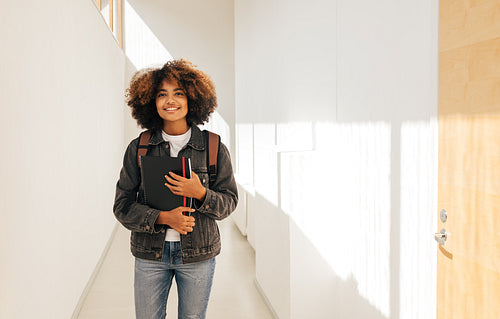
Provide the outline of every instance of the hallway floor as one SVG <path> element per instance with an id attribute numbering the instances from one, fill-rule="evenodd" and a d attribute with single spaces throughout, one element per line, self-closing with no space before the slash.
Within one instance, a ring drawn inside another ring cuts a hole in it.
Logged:
<path id="1" fill-rule="evenodd" d="M 272 314 L 259 293 L 254 282 L 255 276 L 255 254 L 245 237 L 241 235 L 235 224 L 229 218 L 219 223 L 222 239 L 222 252 L 217 258 L 217 263 L 214 281 L 207 314 L 207 319 L 223 319 L 227 318 L 250 319 L 273 319 Z M 99 272 L 82 306 L 78 319 L 134 319 L 133 278 L 133 267 L 134 259 L 129 250 L 129 231 L 120 226 L 116 232 L 107 255 Z M 167 307 L 167 318 L 177 318 L 177 290 L 174 283 L 171 289 Z"/>

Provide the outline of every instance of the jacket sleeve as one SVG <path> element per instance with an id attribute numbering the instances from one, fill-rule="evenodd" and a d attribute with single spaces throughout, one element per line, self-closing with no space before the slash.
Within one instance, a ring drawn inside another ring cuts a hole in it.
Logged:
<path id="1" fill-rule="evenodd" d="M 203 203 L 197 202 L 196 204 L 198 212 L 205 214 L 209 217 L 216 220 L 221 220 L 229 216 L 235 210 L 238 200 L 237 188 L 233 172 L 229 152 L 224 144 L 220 142 L 220 147 L 217 162 L 217 173 L 215 181 L 207 190 L 206 196 Z"/>
<path id="2" fill-rule="evenodd" d="M 123 162 L 123 166 L 120 172 L 120 176 L 116 186 L 115 200 L 113 208 L 114 215 L 123 226 L 132 231 L 151 233 L 158 231 L 155 227 L 155 222 L 161 210 L 154 209 L 146 205 L 137 202 L 137 195 L 141 181 L 139 168 L 137 162 L 137 150 L 139 141 L 138 137 L 129 144 L 125 153 Z"/>

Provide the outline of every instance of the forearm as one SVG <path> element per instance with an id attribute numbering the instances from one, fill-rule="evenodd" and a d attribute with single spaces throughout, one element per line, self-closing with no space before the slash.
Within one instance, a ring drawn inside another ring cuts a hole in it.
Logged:
<path id="1" fill-rule="evenodd" d="M 168 225 L 170 225 L 172 222 L 171 214 L 168 213 L 170 212 L 165 211 L 161 211 L 158 216 L 155 222 L 155 224 Z"/>
<path id="2" fill-rule="evenodd" d="M 198 192 L 197 196 L 193 197 L 196 199 L 201 202 L 204 202 L 206 198 L 207 190 L 206 188 L 202 186 L 199 192 Z"/>
<path id="3" fill-rule="evenodd" d="M 233 212 L 236 207 L 238 200 L 237 194 L 231 191 L 219 192 L 209 189 L 206 191 L 206 195 L 203 201 L 197 201 L 197 209 L 200 213 L 204 214 L 213 219 L 217 220 L 221 220 L 226 218 Z"/>
<path id="4" fill-rule="evenodd" d="M 150 233 L 154 232 L 155 228 L 154 226 L 160 211 L 143 204 L 137 203 L 133 195 L 121 189 L 117 185 L 117 188 L 113 210 L 115 216 L 120 223 L 129 230 L 139 232 L 146 232 Z"/>

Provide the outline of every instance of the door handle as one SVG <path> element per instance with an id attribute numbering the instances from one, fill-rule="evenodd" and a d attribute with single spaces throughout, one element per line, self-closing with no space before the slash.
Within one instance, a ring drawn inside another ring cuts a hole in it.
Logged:
<path id="1" fill-rule="evenodd" d="M 441 245 L 444 245 L 446 240 L 449 235 L 449 233 L 447 233 L 445 229 L 440 229 L 442 230 L 438 233 L 435 233 L 434 239 Z"/>

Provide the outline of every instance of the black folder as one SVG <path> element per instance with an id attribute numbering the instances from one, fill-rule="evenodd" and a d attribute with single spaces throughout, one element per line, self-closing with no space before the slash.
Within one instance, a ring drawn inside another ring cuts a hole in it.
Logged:
<path id="1" fill-rule="evenodd" d="M 171 172 L 186 178 L 191 178 L 191 163 L 189 158 L 180 157 L 140 156 L 141 166 L 141 171 L 145 200 L 148 206 L 164 211 L 168 211 L 181 206 L 192 207 L 192 198 L 176 195 L 164 184 L 168 182 L 164 176 Z"/>

